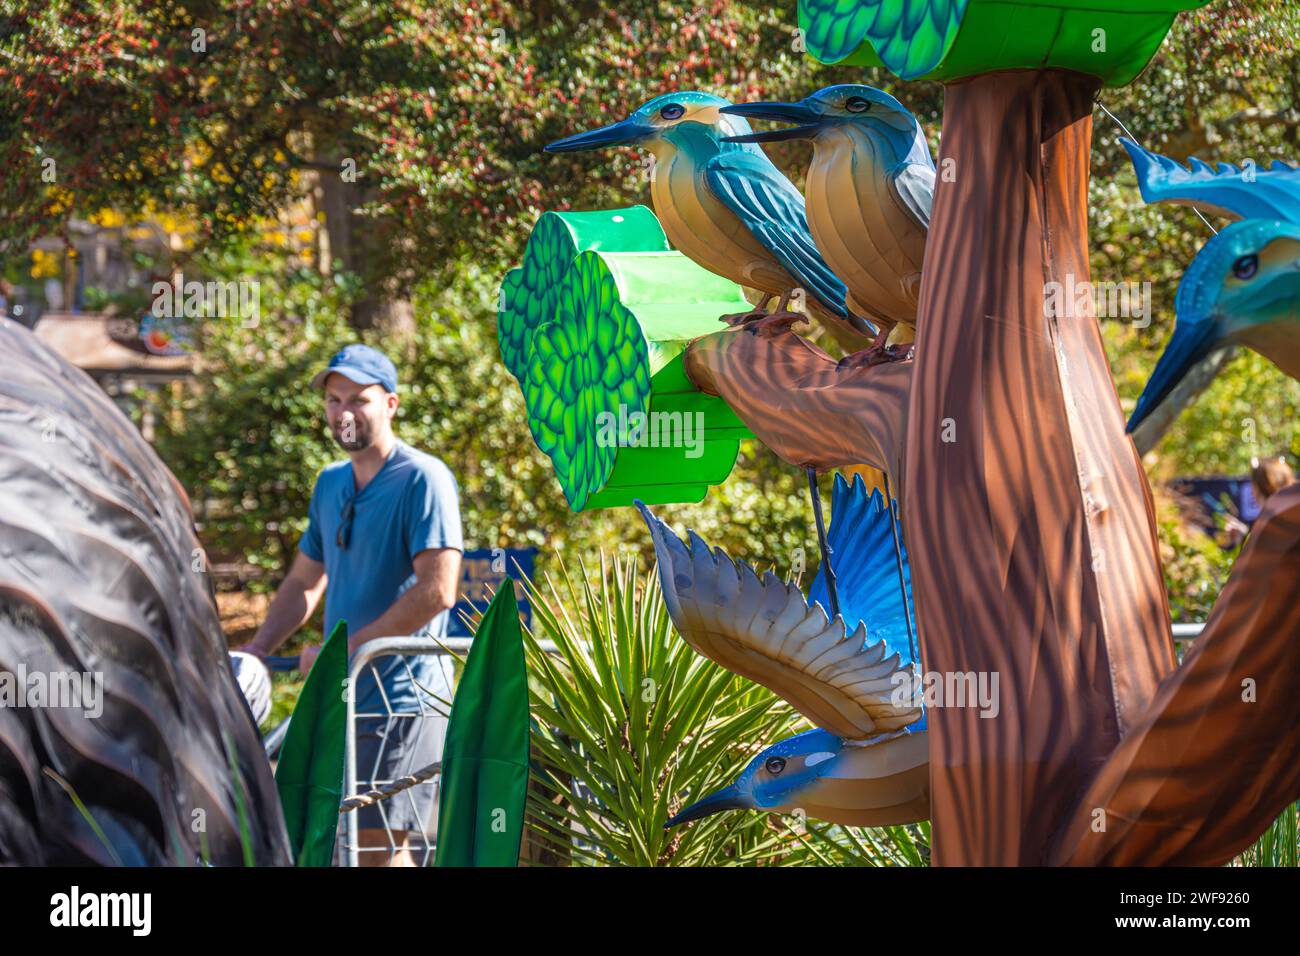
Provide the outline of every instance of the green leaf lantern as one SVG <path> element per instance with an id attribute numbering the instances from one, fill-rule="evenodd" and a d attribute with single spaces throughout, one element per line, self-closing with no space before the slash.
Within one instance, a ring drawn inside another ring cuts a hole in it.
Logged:
<path id="1" fill-rule="evenodd" d="M 1107 86 L 1125 86 L 1139 74 L 1164 40 L 1178 12 L 1206 5 L 1207 0 L 1066 0 L 798 0 L 799 21 L 807 51 L 820 62 L 885 67 L 903 79 L 930 79 L 946 82 L 997 70 L 1061 68 L 1101 77 Z"/>
<path id="2" fill-rule="evenodd" d="M 750 308 L 737 285 L 706 271 L 669 246 L 652 210 L 638 206 L 608 211 L 543 214 L 530 237 L 521 266 L 507 274 L 501 290 L 498 326 L 502 359 L 523 390 L 531 431 L 539 447 L 550 457 L 570 507 L 576 511 L 631 504 L 634 499 L 664 503 L 702 500 L 711 485 L 724 481 L 736 461 L 740 440 L 751 434 L 721 400 L 700 393 L 684 374 L 681 355 L 691 339 L 720 330 L 718 316 Z"/>
<path id="3" fill-rule="evenodd" d="M 667 251 L 670 246 L 653 213 L 648 207 L 639 205 L 625 209 L 589 212 L 545 213 L 539 220 L 529 238 L 522 265 L 507 274 L 500 289 L 498 331 L 502 359 L 513 376 L 520 380 L 525 355 L 529 351 L 533 331 L 554 312 L 561 278 L 579 253 L 586 250 Z"/>

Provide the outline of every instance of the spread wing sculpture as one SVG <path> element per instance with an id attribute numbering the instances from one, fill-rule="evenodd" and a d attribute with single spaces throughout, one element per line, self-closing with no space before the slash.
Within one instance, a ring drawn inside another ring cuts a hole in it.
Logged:
<path id="1" fill-rule="evenodd" d="M 1121 141 L 1129 152 L 1143 199 L 1148 203 L 1166 202 L 1193 207 L 1232 219 L 1282 219 L 1300 223 L 1300 171 L 1294 165 L 1276 159 L 1267 169 L 1257 168 L 1251 162 L 1242 167 L 1222 162 L 1213 167 L 1193 156 L 1186 166 L 1170 158 L 1147 150 L 1135 142 L 1126 139 Z"/>
<path id="2" fill-rule="evenodd" d="M 184 492 L 141 435 L 95 383 L 15 322 L 0 318 L 0 351 L 7 357 L 0 395 L 0 702 L 19 684 L 73 690 L 72 699 L 27 699 L 28 706 L 0 706 L 0 865 L 244 865 L 246 849 L 257 865 L 288 865 L 291 861 L 281 806 L 253 719 L 238 689 L 208 581 Z"/>
<path id="3" fill-rule="evenodd" d="M 756 756 L 732 785 L 697 800 L 668 822 L 671 827 L 724 809 L 747 808 L 785 813 L 801 808 L 808 816 L 851 825 L 886 825 L 923 820 L 928 812 L 928 758 L 923 712 L 915 697 L 916 675 L 906 636 L 905 605 L 899 589 L 899 561 L 892 549 L 888 512 L 877 492 L 868 497 L 860 478 L 851 487 L 840 478 L 836 483 L 830 539 L 846 570 L 840 584 L 843 617 L 829 618 L 822 605 L 767 571 L 761 578 L 748 564 L 738 563 L 691 532 L 686 543 L 643 505 L 638 505 L 654 542 L 666 605 L 680 634 L 697 652 L 779 694 L 819 728 L 779 742 Z"/>

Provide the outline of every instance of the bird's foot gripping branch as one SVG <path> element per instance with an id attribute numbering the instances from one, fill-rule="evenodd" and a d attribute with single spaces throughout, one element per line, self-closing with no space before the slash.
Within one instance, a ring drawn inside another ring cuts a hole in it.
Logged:
<path id="1" fill-rule="evenodd" d="M 685 354 L 685 374 L 705 393 L 721 397 L 757 438 L 782 459 L 799 467 L 812 467 L 819 471 L 863 465 L 879 468 L 895 478 L 900 489 L 905 449 L 906 415 L 914 362 L 907 358 L 875 365 L 838 362 L 810 341 L 795 335 L 767 337 L 732 328 L 692 342 Z"/>
<path id="2" fill-rule="evenodd" d="M 654 503 L 699 501 L 729 474 L 748 430 L 720 399 L 701 393 L 683 374 L 683 353 L 690 340 L 718 329 L 718 316 L 747 306 L 739 287 L 702 269 L 671 249 L 653 213 L 644 206 L 593 212 L 543 214 L 530 237 L 521 266 L 508 273 L 501 288 L 498 328 L 502 359 L 523 390 L 532 435 L 551 460 L 571 508 L 575 511 L 630 504 L 636 497 Z"/>

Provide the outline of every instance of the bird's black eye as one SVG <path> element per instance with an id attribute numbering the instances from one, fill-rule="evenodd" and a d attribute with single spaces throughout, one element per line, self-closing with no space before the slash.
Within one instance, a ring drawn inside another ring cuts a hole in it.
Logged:
<path id="1" fill-rule="evenodd" d="M 871 106 L 870 101 L 860 96 L 852 96 L 847 99 L 845 103 L 845 107 L 847 111 L 855 113 L 867 112 Z"/>
<path id="2" fill-rule="evenodd" d="M 1249 254 L 1241 257 L 1234 261 L 1232 268 L 1233 275 L 1237 278 L 1243 280 L 1247 280 L 1253 277 L 1258 271 L 1259 260 L 1257 255 L 1253 254 Z"/>
<path id="3" fill-rule="evenodd" d="M 769 774 L 774 776 L 780 774 L 784 769 L 786 765 L 786 760 L 781 757 L 769 757 L 765 763 L 765 768 Z"/>
<path id="4" fill-rule="evenodd" d="M 661 108 L 660 113 L 661 117 L 666 120 L 675 120 L 683 116 L 685 112 L 685 107 L 679 104 L 668 104 Z"/>

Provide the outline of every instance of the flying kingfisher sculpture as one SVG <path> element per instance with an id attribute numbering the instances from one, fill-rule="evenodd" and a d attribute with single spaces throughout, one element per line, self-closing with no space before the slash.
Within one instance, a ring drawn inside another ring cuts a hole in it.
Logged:
<path id="1" fill-rule="evenodd" d="M 1300 377 L 1300 170 L 1279 161 L 1267 170 L 1243 170 L 1225 163 L 1215 169 L 1194 158 L 1188 168 L 1126 140 L 1143 196 L 1149 202 L 1174 202 L 1242 220 L 1230 224 L 1209 240 L 1186 269 L 1176 296 L 1174 332 L 1139 400 L 1126 429 L 1133 433 L 1154 411 L 1194 367 L 1228 345 L 1243 344 L 1255 349 L 1292 377 Z"/>
<path id="2" fill-rule="evenodd" d="M 651 191 L 654 210 L 673 246 L 707 269 L 765 295 L 757 310 L 723 317 L 732 322 L 752 322 L 765 334 L 774 334 L 805 317 L 788 307 L 798 290 L 804 290 L 807 310 L 829 327 L 842 344 L 877 336 L 879 329 L 846 307 L 846 288 L 822 256 L 809 230 L 803 196 L 755 144 L 725 142 L 725 138 L 753 132 L 744 119 L 721 113 L 730 101 L 710 94 L 686 91 L 656 96 L 620 122 L 558 140 L 544 147 L 552 154 L 634 144 L 654 154 Z M 780 301 L 775 313 L 764 309 L 777 296 Z"/>
<path id="3" fill-rule="evenodd" d="M 839 555 L 841 614 L 829 617 L 823 606 L 828 592 L 821 572 L 807 597 L 769 572 L 760 578 L 751 567 L 711 548 L 691 531 L 688 546 L 642 504 L 638 506 L 653 538 L 666 605 L 679 633 L 699 653 L 779 694 L 817 726 L 770 746 L 754 757 L 733 783 L 715 793 L 699 797 L 666 823 L 671 827 L 731 808 L 786 813 L 801 810 L 809 817 L 847 825 L 890 825 L 926 819 L 929 809 L 929 770 L 925 716 L 920 706 L 911 627 L 910 584 L 905 551 L 895 549 L 888 506 L 877 490 L 868 494 L 860 477 L 851 484 L 836 478 L 830 540 Z"/>
<path id="4" fill-rule="evenodd" d="M 797 103 L 759 102 L 722 107 L 723 114 L 797 124 L 792 127 L 728 137 L 727 142 L 756 143 L 810 139 L 814 150 L 805 185 L 809 227 L 819 250 L 848 288 L 850 309 L 871 319 L 881 330 L 872 352 L 883 347 L 892 329 L 897 343 L 914 340 L 919 290 L 936 177 L 935 167 L 923 130 L 914 116 L 893 97 L 869 86 L 846 84 L 823 88 Z"/>

